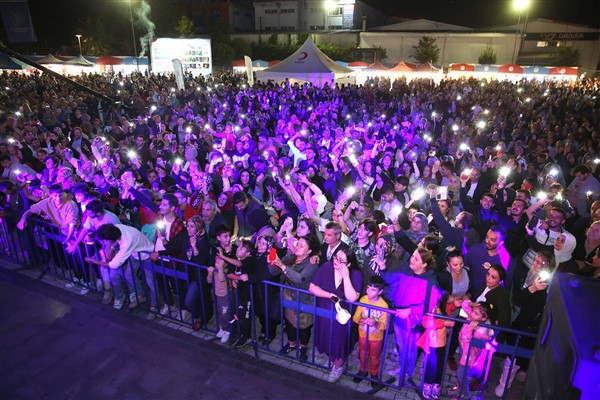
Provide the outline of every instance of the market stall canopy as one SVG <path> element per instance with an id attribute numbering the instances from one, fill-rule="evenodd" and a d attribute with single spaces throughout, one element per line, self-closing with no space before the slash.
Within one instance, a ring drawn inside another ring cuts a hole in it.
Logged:
<path id="1" fill-rule="evenodd" d="M 368 66 L 367 69 L 372 70 L 388 70 L 390 69 L 378 60 L 376 60 L 376 61 Z"/>
<path id="2" fill-rule="evenodd" d="M 69 65 L 83 66 L 90 67 L 94 65 L 95 64 L 89 61 L 84 57 L 81 54 L 69 60 L 64 62 L 64 64 Z"/>
<path id="3" fill-rule="evenodd" d="M 528 66 L 523 68 L 523 74 L 538 75 L 548 75 L 549 73 L 549 68 L 541 66 Z"/>
<path id="4" fill-rule="evenodd" d="M 479 65 L 475 65 L 475 72 L 495 73 L 499 72 L 498 71 L 498 66 L 487 64 L 477 64 Z"/>
<path id="5" fill-rule="evenodd" d="M 401 61 L 392 68 L 391 67 L 390 71 L 405 72 L 412 72 L 415 70 L 416 66 L 415 64 L 409 63 L 402 61 Z"/>
<path id="6" fill-rule="evenodd" d="M 261 60 L 253 60 L 252 63 L 252 67 L 255 68 L 266 68 L 269 66 L 267 61 Z"/>
<path id="7" fill-rule="evenodd" d="M 498 72 L 503 73 L 523 74 L 523 67 L 520 66 L 516 64 L 506 64 L 498 67 Z"/>
<path id="8" fill-rule="evenodd" d="M 123 65 L 134 65 L 147 66 L 148 64 L 148 58 L 146 57 L 124 57 L 123 60 Z"/>
<path id="9" fill-rule="evenodd" d="M 466 64 L 461 63 L 457 64 L 451 64 L 450 69 L 452 71 L 470 72 L 474 72 L 475 70 L 475 66 L 471 64 Z"/>
<path id="10" fill-rule="evenodd" d="M 350 68 L 354 67 L 355 68 L 366 68 L 370 65 L 368 63 L 360 61 L 356 61 L 348 63 L 348 67 Z"/>
<path id="11" fill-rule="evenodd" d="M 270 80 L 277 82 L 281 82 L 288 79 L 295 82 L 309 82 L 322 87 L 325 83 L 332 84 L 335 82 L 344 83 L 355 83 L 355 78 L 354 71 L 340 65 L 325 55 L 314 43 L 309 37 L 300 48 L 290 56 L 278 64 L 256 73 L 256 77 L 258 81 L 266 82 Z"/>
<path id="12" fill-rule="evenodd" d="M 422 64 L 415 68 L 415 71 L 424 72 L 439 72 L 443 69 L 434 65 L 429 62 L 426 62 Z"/>
<path id="13" fill-rule="evenodd" d="M 96 64 L 101 65 L 119 65 L 123 64 L 123 59 L 118 57 L 112 56 L 103 56 L 105 57 L 100 57 L 96 59 Z"/>
<path id="14" fill-rule="evenodd" d="M 5 70 L 21 70 L 19 71 L 25 70 L 32 67 L 24 64 L 6 55 L 0 55 L 0 69 Z"/>
<path id="15" fill-rule="evenodd" d="M 57 58 L 51 54 L 49 54 L 45 56 L 36 60 L 35 61 L 40 64 L 64 64 L 63 60 Z"/>
<path id="16" fill-rule="evenodd" d="M 576 67 L 555 67 L 549 69 L 549 74 L 552 75 L 577 75 L 578 73 L 578 68 Z"/>

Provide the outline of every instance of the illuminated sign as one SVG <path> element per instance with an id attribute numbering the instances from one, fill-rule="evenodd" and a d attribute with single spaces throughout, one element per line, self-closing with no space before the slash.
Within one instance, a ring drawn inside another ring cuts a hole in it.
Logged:
<path id="1" fill-rule="evenodd" d="M 596 32 L 570 32 L 548 33 L 533 33 L 527 32 L 526 36 L 526 40 L 539 41 L 589 41 L 596 40 L 600 39 L 600 33 Z"/>
<path id="2" fill-rule="evenodd" d="M 194 76 L 212 74 L 212 63 L 211 44 L 210 39 L 180 39 L 160 38 L 151 43 L 151 65 L 152 71 L 158 73 L 173 72 L 173 65 L 172 60 L 177 59 L 181 61 L 184 72 L 190 72 Z"/>

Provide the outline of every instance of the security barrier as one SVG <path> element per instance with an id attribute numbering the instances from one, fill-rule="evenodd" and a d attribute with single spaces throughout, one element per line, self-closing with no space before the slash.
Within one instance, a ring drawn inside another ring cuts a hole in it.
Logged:
<path id="1" fill-rule="evenodd" d="M 318 307 L 316 297 L 309 292 L 270 281 L 250 284 L 250 299 L 241 299 L 229 281 L 227 296 L 217 296 L 214 287 L 208 283 L 208 267 L 169 257 L 161 257 L 156 263 L 144 258 L 132 258 L 116 272 L 87 262 L 86 257 L 98 258 L 101 246 L 98 242 L 83 243 L 71 254 L 67 253 L 63 235 L 59 228 L 42 219 L 31 217 L 25 230 L 21 231 L 4 219 L 0 219 L 0 256 L 21 264 L 40 269 L 65 281 L 69 287 L 78 286 L 83 294 L 112 290 L 113 294 L 124 295 L 124 306 L 144 312 L 151 318 L 166 318 L 214 334 L 230 330 L 232 342 L 246 331 L 250 331 L 249 344 L 258 358 L 264 353 L 272 353 L 316 368 L 331 369 L 334 361 L 329 356 L 318 354 L 315 334 L 322 324 L 329 324 L 329 332 L 333 332 L 334 325 L 339 324 L 333 304 L 329 309 Z M 423 372 L 429 356 L 423 352 L 412 376 L 404 375 L 407 368 L 405 355 L 418 345 L 411 341 L 404 343 L 405 354 L 396 354 L 393 328 L 394 310 L 357 303 L 347 303 L 351 316 L 359 305 L 368 310 L 369 317 L 374 313 L 388 313 L 388 317 L 381 347 L 381 361 L 376 375 L 358 375 L 358 327 L 351 321 L 341 326 L 347 333 L 346 347 L 348 356 L 344 361 L 343 374 L 372 383 L 369 392 L 373 393 L 386 387 L 423 390 Z M 501 331 L 512 336 L 511 344 L 473 339 L 470 343 L 466 361 L 468 365 L 471 346 L 487 350 L 482 370 L 481 389 L 474 392 L 474 397 L 483 398 L 494 354 L 506 355 L 510 360 L 508 375 L 513 371 L 515 358 L 529 359 L 532 351 L 519 346 L 523 338 L 534 338 L 535 334 L 480 324 L 495 331 L 494 339 Z M 283 352 L 286 342 L 283 326 L 290 324 L 295 327 L 296 338 L 300 338 L 301 314 L 311 316 L 309 347 L 303 355 L 298 344 L 293 351 Z M 443 358 L 440 396 L 462 397 L 464 387 L 454 392 L 445 386 L 456 385 L 456 376 L 446 371 L 450 341 L 448 339 Z M 462 324 L 465 319 L 429 314 L 436 318 Z M 335 335 L 329 335 L 328 349 L 337 344 Z M 307 294 L 310 301 L 301 301 L 301 295 L 289 296 L 293 292 Z M 386 375 L 386 370 L 399 367 L 399 372 L 394 376 Z M 369 334 L 363 345 L 369 349 Z M 458 326 L 449 329 L 449 338 Z M 296 321 L 290 321 L 289 315 L 295 315 Z M 361 370 L 368 371 L 368 365 L 363 365 Z M 363 363 L 369 362 L 365 355 Z"/>

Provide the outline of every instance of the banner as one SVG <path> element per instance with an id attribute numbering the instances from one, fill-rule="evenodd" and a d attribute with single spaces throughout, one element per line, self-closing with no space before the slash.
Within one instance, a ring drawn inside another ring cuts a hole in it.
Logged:
<path id="1" fill-rule="evenodd" d="M 253 86 L 254 82 L 253 70 L 252 65 L 252 61 L 250 57 L 246 56 L 244 56 L 245 66 L 246 68 L 247 78 L 249 86 Z"/>
<path id="2" fill-rule="evenodd" d="M 28 6 L 27 0 L 2 0 L 0 3 L 0 11 L 9 42 L 14 43 L 21 43 L 38 42 L 33 28 Z"/>
<path id="3" fill-rule="evenodd" d="M 184 78 L 183 67 L 181 61 L 177 59 L 173 59 L 172 62 L 174 75 L 175 75 L 176 82 L 179 90 L 184 90 L 185 88 Z"/>

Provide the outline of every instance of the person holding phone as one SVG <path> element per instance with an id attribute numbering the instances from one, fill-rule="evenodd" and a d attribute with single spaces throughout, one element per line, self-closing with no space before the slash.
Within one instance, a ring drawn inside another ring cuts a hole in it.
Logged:
<path id="1" fill-rule="evenodd" d="M 550 271 L 554 270 L 555 264 L 554 252 L 543 250 L 536 254 L 532 267 L 529 272 L 522 288 L 513 294 L 513 304 L 519 310 L 511 326 L 512 329 L 534 333 L 537 333 L 545 306 L 547 297 L 547 292 L 551 277 Z M 516 362 L 507 357 L 503 363 L 503 369 L 499 383 L 495 388 L 495 395 L 502 397 L 506 388 L 510 388 L 518 371 L 521 370 L 521 375 L 526 372 L 529 362 L 527 358 L 516 358 Z M 535 337 L 521 336 L 519 339 L 519 347 L 533 350 L 535 343 Z M 508 335 L 506 340 L 515 344 L 517 337 L 513 335 Z"/>

